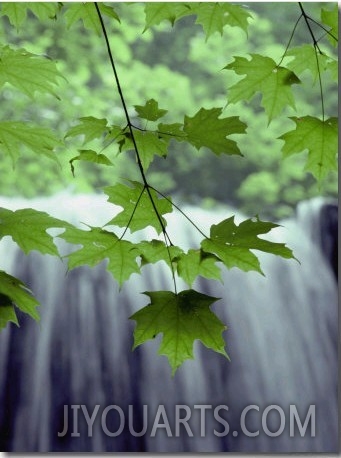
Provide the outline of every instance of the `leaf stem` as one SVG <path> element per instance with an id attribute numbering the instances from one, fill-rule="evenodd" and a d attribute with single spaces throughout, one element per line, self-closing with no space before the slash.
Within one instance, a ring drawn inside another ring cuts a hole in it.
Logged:
<path id="1" fill-rule="evenodd" d="M 195 228 L 205 239 L 209 239 L 209 238 L 191 219 L 183 210 L 165 195 L 161 192 L 155 188 L 151 186 L 151 190 L 152 189 L 165 199 L 172 204 L 172 206 L 178 210 Z"/>
<path id="2" fill-rule="evenodd" d="M 165 225 L 158 211 L 150 190 L 151 188 L 147 180 L 144 170 L 133 130 L 133 125 L 131 122 L 127 107 L 116 68 L 111 49 L 105 25 L 97 2 L 94 3 L 101 26 L 106 45 L 111 66 L 113 71 L 116 84 L 126 118 L 127 124 L 134 148 L 140 173 L 143 181 L 144 187 L 148 194 L 149 198 L 162 230 L 170 259 L 170 263 L 171 259 L 168 243 L 172 244 L 167 232 Z M 176 293 L 176 285 L 174 269 L 171 263 L 171 267 L 175 291 Z"/>
<path id="3" fill-rule="evenodd" d="M 318 52 L 321 56 L 322 55 L 324 54 L 319 47 L 316 39 L 310 25 L 309 20 L 310 18 L 306 13 L 303 7 L 301 2 L 299 2 L 299 6 L 311 36 L 312 37 L 315 54 L 317 68 L 319 83 L 321 102 L 322 118 L 323 122 L 325 118 L 324 98 L 323 94 L 323 90 L 321 74 L 319 61 L 318 56 Z"/>
<path id="4" fill-rule="evenodd" d="M 309 22 L 309 17 L 306 13 L 303 7 L 301 2 L 298 2 L 301 12 L 303 16 L 308 29 L 310 34 L 312 38 L 314 47 L 318 50 L 320 54 L 323 54 L 318 45 L 318 43 L 313 32 Z"/>
<path id="5" fill-rule="evenodd" d="M 291 33 L 288 43 L 282 56 L 278 64 L 277 63 L 277 68 L 280 66 L 289 48 L 294 35 L 297 27 L 303 15 L 301 14 L 297 20 Z"/>

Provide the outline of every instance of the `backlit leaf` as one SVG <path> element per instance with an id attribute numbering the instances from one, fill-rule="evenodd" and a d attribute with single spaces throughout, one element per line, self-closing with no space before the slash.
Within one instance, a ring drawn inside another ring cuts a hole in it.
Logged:
<path id="1" fill-rule="evenodd" d="M 192 117 L 185 116 L 184 121 L 184 131 L 187 135 L 187 141 L 189 142 L 199 150 L 202 147 L 206 147 L 216 154 L 241 155 L 241 153 L 235 141 L 227 138 L 226 137 L 232 134 L 240 134 L 245 133 L 246 125 L 236 116 L 225 118 L 219 118 L 222 112 L 222 108 L 216 108 L 208 109 L 202 108 Z"/>
<path id="2" fill-rule="evenodd" d="M 112 224 L 121 227 L 126 227 L 129 221 L 129 229 L 133 232 L 143 229 L 149 226 L 153 226 L 159 235 L 163 231 L 159 220 L 156 214 L 147 189 L 141 184 L 137 182 L 132 182 L 133 187 L 128 186 L 121 184 L 105 188 L 104 191 L 109 197 L 108 201 L 120 206 L 124 209 L 107 224 Z M 157 194 L 154 190 L 150 189 L 150 195 L 152 196 L 154 203 L 163 222 L 166 227 L 166 220 L 161 216 L 172 211 L 172 206 L 171 202 L 163 198 L 159 198 Z"/>
<path id="3" fill-rule="evenodd" d="M 95 151 L 91 150 L 79 150 L 79 155 L 73 158 L 69 161 L 73 175 L 74 175 L 74 161 L 84 161 L 109 166 L 113 166 L 113 164 L 104 154 L 100 153 L 96 153 Z"/>
<path id="4" fill-rule="evenodd" d="M 259 261 L 255 254 L 249 250 L 257 250 L 277 255 L 289 259 L 294 257 L 292 252 L 285 244 L 272 242 L 258 237 L 258 235 L 267 233 L 279 225 L 273 223 L 260 221 L 258 217 L 246 220 L 237 225 L 234 223 L 234 215 L 216 225 L 211 225 L 210 235 L 210 239 L 204 239 L 201 244 L 203 250 L 209 253 L 216 254 L 227 268 L 237 267 L 242 270 L 247 271 L 254 270 L 262 273 Z"/>
<path id="5" fill-rule="evenodd" d="M 25 21 L 27 13 L 27 5 L 23 2 L 2 2 L 1 5 L 1 11 L 0 9 L 1 16 L 8 16 L 10 22 L 18 31 L 23 22 Z"/>
<path id="6" fill-rule="evenodd" d="M 220 3 L 212 2 L 203 2 L 199 3 L 189 3 L 188 5 L 192 14 L 196 14 L 197 18 L 195 23 L 202 25 L 204 31 L 206 36 L 206 40 L 213 34 L 217 32 L 223 35 L 223 30 L 226 25 L 237 26 L 246 32 L 247 32 L 248 23 L 248 19 L 251 15 L 241 6 L 224 2 Z"/>
<path id="7" fill-rule="evenodd" d="M 332 10 L 328 10 L 323 8 L 321 10 L 321 18 L 322 22 L 328 26 L 329 26 L 330 30 L 328 31 L 333 35 L 332 37 L 329 33 L 327 36 L 332 45 L 336 47 L 338 43 L 337 41 L 338 33 L 338 5 L 339 4 L 335 3 Z"/>
<path id="8" fill-rule="evenodd" d="M 83 230 L 73 227 L 68 227 L 64 233 L 59 236 L 68 242 L 74 244 L 81 244 L 82 248 L 68 255 L 68 265 L 70 269 L 83 265 L 95 266 L 105 259 L 110 260 L 106 268 L 114 277 L 120 285 L 129 278 L 131 274 L 140 272 L 140 268 L 136 260 L 139 254 L 134 244 L 128 241 L 120 240 L 115 234 L 96 227 L 91 227 L 90 230 Z"/>
<path id="9" fill-rule="evenodd" d="M 324 121 L 310 116 L 306 116 L 301 118 L 294 117 L 290 118 L 296 123 L 296 128 L 278 137 L 286 142 L 282 149 L 284 158 L 308 150 L 308 158 L 305 169 L 311 172 L 319 182 L 324 179 L 329 172 L 337 169 L 338 133 L 338 125 L 337 118 L 330 118 Z"/>
<path id="10" fill-rule="evenodd" d="M 108 133 L 110 129 L 107 125 L 107 120 L 104 118 L 100 119 L 90 116 L 88 117 L 83 117 L 79 119 L 80 123 L 75 126 L 71 127 L 68 131 L 65 137 L 71 137 L 80 135 L 84 135 L 84 142 L 83 144 L 87 143 L 96 138 L 99 138 Z"/>
<path id="11" fill-rule="evenodd" d="M 140 157 L 144 170 L 147 170 L 153 160 L 155 155 L 162 157 L 166 157 L 168 152 L 167 146 L 169 139 L 166 141 L 159 136 L 157 132 L 135 130 L 134 135 Z M 132 140 L 128 137 L 123 145 L 123 149 L 132 149 L 134 148 Z"/>
<path id="12" fill-rule="evenodd" d="M 29 123 L 10 121 L 2 121 L 0 124 L 0 153 L 1 151 L 11 157 L 13 164 L 16 162 L 23 148 L 25 148 L 37 154 L 41 154 L 46 156 L 53 160 L 58 161 L 57 157 L 54 152 L 55 148 L 62 144 L 52 131 L 47 128 L 33 126 Z"/>
<path id="13" fill-rule="evenodd" d="M 163 21 L 169 21 L 173 26 L 176 20 L 188 14 L 189 8 L 183 3 L 171 3 L 147 2 L 145 5 L 145 27 L 144 32 L 149 28 L 155 25 L 159 24 Z"/>
<path id="14" fill-rule="evenodd" d="M 172 369 L 173 376 L 179 366 L 187 359 L 193 359 L 193 343 L 198 339 L 207 347 L 219 353 L 228 358 L 222 333 L 227 328 L 210 309 L 210 306 L 218 299 L 192 290 L 185 290 L 177 294 L 167 291 L 144 292 L 151 300 L 150 304 L 129 317 L 137 322 L 134 334 L 134 348 L 162 333 L 163 337 L 158 353 L 166 356 Z"/>
<path id="15" fill-rule="evenodd" d="M 155 121 L 159 119 L 164 116 L 167 112 L 167 110 L 161 109 L 158 106 L 158 102 L 153 99 L 149 99 L 144 106 L 138 105 L 134 105 L 134 107 L 140 118 L 145 119 L 151 121 Z"/>
<path id="16" fill-rule="evenodd" d="M 171 268 L 171 261 L 173 262 L 174 258 L 178 257 L 182 252 L 181 248 L 174 246 L 169 246 L 167 247 L 163 241 L 152 239 L 154 240 L 148 241 L 143 241 L 138 244 L 137 247 L 139 251 L 143 265 L 150 263 L 156 263 L 160 261 L 165 261 L 167 265 Z"/>
<path id="17" fill-rule="evenodd" d="M 288 68 L 298 75 L 302 74 L 305 70 L 309 70 L 312 75 L 314 80 L 318 79 L 319 69 L 321 73 L 326 67 L 329 60 L 328 56 L 320 54 L 312 45 L 305 44 L 299 47 L 289 49 L 286 55 L 294 58 L 287 64 L 287 68 Z M 319 63 L 319 68 L 317 65 L 317 58 Z"/>
<path id="18" fill-rule="evenodd" d="M 34 249 L 44 254 L 58 255 L 58 251 L 56 246 L 53 241 L 53 237 L 46 232 L 49 228 L 59 228 L 72 227 L 69 223 L 50 216 L 46 213 L 29 208 L 14 211 L 0 207 L 0 239 L 7 235 L 12 237 L 12 238 L 26 254 Z"/>
<path id="19" fill-rule="evenodd" d="M 240 81 L 229 88 L 228 99 L 229 103 L 236 103 L 243 100 L 249 100 L 258 92 L 262 92 L 262 104 L 267 114 L 270 121 L 281 114 L 282 110 L 288 106 L 290 106 L 295 109 L 295 100 L 293 95 L 291 85 L 300 83 L 299 78 L 291 71 L 284 67 L 278 67 L 273 59 L 257 54 L 251 54 L 251 59 L 249 60 L 243 57 L 234 57 L 234 61 L 226 66 L 225 69 L 233 70 L 239 75 L 247 75 Z"/>
<path id="20" fill-rule="evenodd" d="M 57 2 L 2 2 L 1 5 L 0 16 L 8 16 L 10 22 L 18 31 L 20 27 L 27 18 L 27 11 L 30 10 L 41 20 L 43 20 L 55 17 L 57 12 L 58 12 L 59 6 Z"/>
<path id="21" fill-rule="evenodd" d="M 179 276 L 190 286 L 191 286 L 198 276 L 211 279 L 220 280 L 221 278 L 221 271 L 215 263 L 220 260 L 212 255 L 208 255 L 201 250 L 197 249 L 191 249 L 186 253 L 184 253 L 177 257 L 177 271 Z"/>
<path id="22" fill-rule="evenodd" d="M 102 32 L 101 24 L 94 4 L 93 2 L 78 2 L 76 3 L 64 3 L 64 8 L 67 8 L 64 14 L 67 23 L 67 27 L 70 28 L 72 25 L 80 20 L 83 22 L 85 28 L 95 31 L 98 36 L 100 36 Z M 112 6 L 106 5 L 102 3 L 97 3 L 101 13 L 108 16 L 113 18 L 119 22 L 120 22 L 119 17 Z"/>
<path id="23" fill-rule="evenodd" d="M 36 92 L 49 93 L 57 97 L 54 91 L 58 83 L 58 78 L 64 78 L 58 70 L 54 61 L 46 57 L 35 55 L 23 49 L 15 50 L 8 46 L 2 46 L 0 49 L 0 89 L 6 82 L 33 99 Z"/>
<path id="24" fill-rule="evenodd" d="M 30 315 L 34 320 L 39 320 L 39 315 L 36 309 L 40 304 L 38 302 L 32 295 L 30 290 L 18 279 L 10 275 L 3 271 L 0 271 L 0 329 L 6 326 L 7 322 L 12 322 L 18 325 L 18 321 L 15 313 L 14 304 L 22 311 Z"/>
<path id="25" fill-rule="evenodd" d="M 164 139 L 167 141 L 169 141 L 171 137 L 178 141 L 186 141 L 187 136 L 185 132 L 183 130 L 183 124 L 179 123 L 168 124 L 160 123 L 159 125 L 158 123 L 158 128 L 157 132 L 159 137 Z"/>
<path id="26" fill-rule="evenodd" d="M 101 27 L 97 13 L 93 3 L 76 2 L 78 3 L 74 3 L 66 4 L 67 10 L 63 13 L 66 20 L 67 26 L 69 28 L 75 23 L 81 20 L 86 28 L 93 30 L 99 35 L 101 34 Z"/>

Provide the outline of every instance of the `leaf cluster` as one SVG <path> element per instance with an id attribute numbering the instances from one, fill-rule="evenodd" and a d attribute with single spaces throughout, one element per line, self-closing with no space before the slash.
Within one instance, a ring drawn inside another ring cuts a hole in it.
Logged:
<path id="1" fill-rule="evenodd" d="M 209 308 L 217 299 L 192 289 L 177 292 L 178 277 L 192 287 L 198 277 L 221 280 L 221 268 L 238 268 L 246 272 L 253 270 L 263 274 L 256 250 L 289 259 L 295 257 L 289 247 L 262 237 L 278 226 L 274 223 L 263 221 L 256 215 L 237 224 L 232 216 L 211 227 L 208 236 L 167 196 L 151 185 L 147 172 L 155 159 L 168 157 L 175 145 L 190 145 L 196 152 L 218 156 L 243 156 L 238 139 L 246 134 L 248 125 L 238 116 L 225 116 L 223 106 L 201 107 L 192 115 L 184 114 L 182 119 L 168 121 L 171 111 L 160 107 L 157 100 L 150 98 L 143 104 L 134 105 L 135 115 L 127 105 L 121 84 L 108 34 L 122 23 L 115 7 L 103 3 L 37 4 L 27 3 L 2 4 L 1 12 L 18 31 L 33 13 L 39 20 L 64 20 L 67 29 L 80 25 L 101 37 L 108 54 L 108 67 L 121 102 L 123 115 L 119 123 L 92 115 L 79 117 L 60 134 L 52 127 L 45 127 L 17 119 L 0 121 L 0 152 L 10 158 L 14 166 L 25 149 L 58 162 L 57 150 L 67 148 L 68 142 L 81 142 L 70 162 L 71 173 L 75 176 L 76 163 L 83 162 L 115 167 L 115 158 L 111 151 L 124 156 L 133 153 L 141 179 L 115 183 L 103 188 L 109 202 L 122 209 L 102 227 L 89 226 L 84 229 L 30 208 L 13 211 L 0 207 L 0 239 L 9 235 L 26 254 L 33 250 L 61 257 L 49 228 L 58 228 L 60 237 L 75 248 L 67 257 L 69 270 L 85 264 L 93 266 L 107 259 L 107 269 L 114 277 L 120 286 L 134 274 L 140 274 L 144 265 L 162 262 L 167 265 L 174 284 L 174 291 L 145 292 L 151 303 L 130 317 L 137 321 L 134 348 L 162 332 L 163 336 L 159 352 L 167 357 L 174 373 L 185 360 L 193 357 L 193 345 L 196 340 L 227 357 L 222 332 L 227 328 Z M 227 110 L 238 103 L 247 104 L 261 94 L 260 109 L 265 111 L 269 124 L 277 118 L 296 123 L 295 129 L 284 132 L 278 139 L 284 142 L 282 152 L 284 157 L 308 152 L 305 168 L 321 183 L 336 166 L 337 119 L 326 115 L 323 92 L 323 74 L 328 72 L 335 77 L 335 59 L 322 50 L 314 32 L 308 27 L 311 44 L 290 49 L 291 39 L 300 20 L 309 26 L 313 20 L 300 4 L 301 14 L 280 60 L 256 52 L 236 56 L 223 68 L 235 77 L 228 89 Z M 57 90 L 61 80 L 67 81 L 67 75 L 59 71 L 56 63 L 47 56 L 35 54 L 4 43 L 0 48 L 0 89 L 9 87 L 23 94 L 33 103 L 37 93 L 60 99 Z M 227 27 L 237 27 L 247 35 L 251 14 L 244 6 L 227 3 L 191 3 L 148 3 L 144 6 L 145 24 L 143 33 L 166 22 L 172 25 L 186 17 L 193 15 L 207 42 L 216 32 L 222 36 Z M 9 320 L 18 325 L 15 306 L 37 319 L 37 302 L 24 283 L 0 270 L 0 326 L 4 327 Z M 321 118 L 307 114 L 288 116 L 289 110 L 297 110 L 294 86 L 303 84 L 303 74 L 308 70 L 319 84 L 321 99 Z M 198 247 L 187 251 L 173 244 L 166 217 L 175 209 L 201 233 L 202 239 Z M 314 21 L 334 46 L 336 34 L 335 11 L 321 10 L 321 23 Z M 126 236 L 141 230 L 144 235 L 137 241 Z M 155 238 L 145 236 L 151 230 L 155 232 Z M 159 121 L 167 116 L 167 122 Z"/>

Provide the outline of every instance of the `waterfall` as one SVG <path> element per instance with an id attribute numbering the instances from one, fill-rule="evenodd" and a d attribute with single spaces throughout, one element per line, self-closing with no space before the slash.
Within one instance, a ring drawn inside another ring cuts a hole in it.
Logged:
<path id="1" fill-rule="evenodd" d="M 20 315 L 21 328 L 9 324 L 0 334 L 0 445 L 2 451 L 21 452 L 271 452 L 338 452 L 338 406 L 337 402 L 338 366 L 337 286 L 332 266 L 335 246 L 335 223 L 326 221 L 327 216 L 335 214 L 320 204 L 301 203 L 296 220 L 289 220 L 273 232 L 272 240 L 287 242 L 300 262 L 280 259 L 270 255 L 259 255 L 265 276 L 252 272 L 245 273 L 232 269 L 223 273 L 223 283 L 200 280 L 194 285 L 198 290 L 222 299 L 212 306 L 229 329 L 224 335 L 231 362 L 195 342 L 195 359 L 184 362 L 173 378 L 166 357 L 157 355 L 160 336 L 131 352 L 134 323 L 128 317 L 147 303 L 147 297 L 139 293 L 148 290 L 172 289 L 170 275 L 157 265 L 144 267 L 142 277 L 134 274 L 121 290 L 105 268 L 105 261 L 95 268 L 82 267 L 66 273 L 66 266 L 58 259 L 36 253 L 24 256 L 7 237 L 0 242 L 0 268 L 15 275 L 28 285 L 41 303 L 41 323 Z M 69 196 L 65 195 L 28 202 L 1 198 L 0 205 L 9 208 L 33 206 L 60 217 L 100 225 L 109 220 L 116 208 L 106 204 L 100 196 Z M 196 238 L 193 228 L 178 214 L 170 217 L 170 232 L 183 243 L 191 247 Z M 187 212 L 204 228 L 230 215 L 187 208 Z M 299 428 L 306 418 L 305 433 L 301 436 Z M 65 414 L 68 420 L 68 432 L 61 436 L 65 425 Z M 327 246 L 325 257 L 320 247 Z"/>

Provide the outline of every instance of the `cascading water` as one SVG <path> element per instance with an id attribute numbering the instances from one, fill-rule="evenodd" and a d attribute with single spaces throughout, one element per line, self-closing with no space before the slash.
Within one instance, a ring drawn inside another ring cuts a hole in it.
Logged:
<path id="1" fill-rule="evenodd" d="M 67 273 L 61 260 L 33 253 L 25 258 L 8 239 L 0 243 L 0 268 L 12 273 L 29 285 L 41 303 L 41 324 L 23 317 L 21 327 L 10 326 L 0 334 L 0 443 L 2 451 L 25 452 L 112 452 L 148 451 L 153 452 L 217 452 L 221 451 L 264 452 L 334 452 L 338 451 L 337 410 L 337 286 L 332 270 L 316 242 L 309 237 L 308 214 L 315 213 L 314 225 L 320 224 L 318 217 L 325 207 L 309 205 L 299 211 L 304 221 L 288 221 L 273 237 L 287 242 L 300 262 L 284 260 L 268 255 L 260 256 L 265 278 L 256 273 L 244 273 L 234 269 L 224 272 L 224 285 L 203 280 L 194 285 L 201 291 L 222 299 L 213 306 L 228 328 L 225 337 L 231 362 L 199 345 L 195 345 L 196 358 L 183 364 L 173 379 L 166 359 L 157 355 L 158 337 L 131 352 L 133 323 L 126 318 L 147 303 L 147 297 L 139 293 L 148 290 L 172 289 L 170 275 L 157 266 L 143 267 L 143 277 L 133 275 L 120 291 L 103 264 L 93 269 L 83 267 Z M 71 215 L 89 224 L 103 224 L 110 219 L 107 205 L 97 197 L 67 197 L 68 210 L 62 207 L 63 199 L 56 197 L 33 203 L 4 201 L 0 204 L 8 208 L 34 206 L 66 219 Z M 186 221 L 178 215 L 170 218 L 170 231 L 190 246 L 196 237 Z M 201 210 L 188 210 L 202 228 L 228 215 L 212 215 Z M 293 405 L 302 424 L 308 418 L 305 434 L 301 438 L 294 411 Z M 248 406 L 244 418 L 247 431 L 242 429 L 242 411 Z M 66 412 L 69 430 L 64 434 Z M 85 421 L 86 414 L 95 421 Z M 315 405 L 315 414 L 308 409 Z M 290 437 L 290 426 L 294 428 Z"/>

